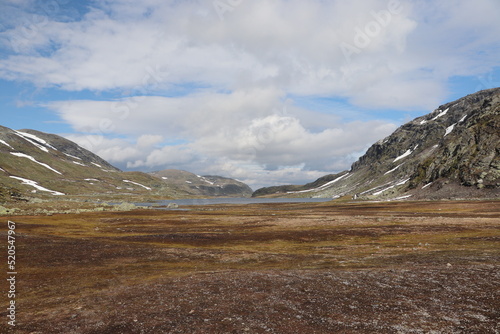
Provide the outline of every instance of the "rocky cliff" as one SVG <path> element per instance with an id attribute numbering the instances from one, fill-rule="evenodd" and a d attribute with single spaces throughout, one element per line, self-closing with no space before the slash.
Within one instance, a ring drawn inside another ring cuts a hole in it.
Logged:
<path id="1" fill-rule="evenodd" d="M 377 199 L 405 199 L 475 197 L 500 197 L 500 87 L 479 92 L 440 106 L 433 112 L 403 125 L 388 137 L 372 145 L 362 157 L 352 165 L 351 170 L 327 176 L 309 185 L 266 188 L 256 191 L 253 196 L 277 194 L 288 196 L 335 197 L 348 195 L 356 198 Z"/>

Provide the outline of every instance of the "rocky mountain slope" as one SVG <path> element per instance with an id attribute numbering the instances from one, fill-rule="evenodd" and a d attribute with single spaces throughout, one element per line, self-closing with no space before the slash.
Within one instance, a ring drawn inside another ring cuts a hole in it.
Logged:
<path id="1" fill-rule="evenodd" d="M 176 181 L 170 182 L 152 175 L 140 172 L 123 172 L 113 166 L 93 153 L 62 137 L 33 130 L 22 130 L 18 131 L 0 126 L 0 203 L 11 200 L 35 198 L 56 198 L 62 196 L 68 196 L 88 198 L 126 198 L 130 196 L 156 196 L 162 198 L 176 198 L 191 197 L 195 195 L 208 195 L 212 196 L 225 195 L 229 193 L 236 195 L 239 189 L 244 192 L 238 195 L 249 195 L 251 189 L 238 182 L 227 179 L 223 182 L 217 177 L 206 178 L 208 184 L 213 181 L 215 188 L 221 186 L 221 191 L 207 189 L 198 192 Z"/>
<path id="2" fill-rule="evenodd" d="M 283 186 L 259 189 L 252 196 L 277 195 L 281 196 L 330 197 L 351 196 L 355 198 L 374 199 L 421 199 L 487 197 L 500 197 L 500 87 L 475 93 L 441 106 L 430 114 L 415 119 L 397 129 L 393 134 L 371 146 L 363 156 L 353 164 L 350 170 L 326 176 L 312 183 L 302 186 Z"/>
<path id="3" fill-rule="evenodd" d="M 152 175 L 162 180 L 166 185 L 174 187 L 191 195 L 204 197 L 211 196 L 240 197 L 250 197 L 253 191 L 249 186 L 236 180 L 219 176 L 213 176 L 209 175 L 203 176 L 197 175 L 186 171 L 169 169 L 167 170 L 160 171 L 149 173 Z"/>

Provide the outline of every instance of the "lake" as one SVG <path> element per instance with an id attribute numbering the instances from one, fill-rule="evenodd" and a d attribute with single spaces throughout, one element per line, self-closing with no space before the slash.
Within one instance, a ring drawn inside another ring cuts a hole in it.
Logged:
<path id="1" fill-rule="evenodd" d="M 320 202 L 324 202 L 331 201 L 333 198 L 208 198 L 206 199 L 188 199 L 168 200 L 160 201 L 153 203 L 136 203 L 136 205 L 145 206 L 149 206 L 156 205 L 165 206 L 170 203 L 174 203 L 180 206 L 197 205 L 231 204 L 250 204 L 273 203 L 299 203 Z"/>

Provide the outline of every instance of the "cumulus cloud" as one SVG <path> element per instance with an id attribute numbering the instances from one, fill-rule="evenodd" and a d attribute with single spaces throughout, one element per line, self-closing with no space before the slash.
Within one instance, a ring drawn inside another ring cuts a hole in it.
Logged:
<path id="1" fill-rule="evenodd" d="M 144 97 L 127 113 L 115 113 L 117 102 L 127 106 L 127 101 L 69 101 L 53 103 L 47 106 L 60 113 L 60 117 L 80 131 L 94 133 L 88 136 L 69 136 L 73 140 L 122 168 L 152 170 L 167 168 L 177 168 L 195 171 L 201 174 L 215 173 L 214 166 L 234 177 L 238 176 L 248 182 L 257 182 L 248 175 L 243 177 L 243 170 L 260 177 L 259 185 L 267 184 L 263 181 L 278 179 L 277 175 L 284 177 L 281 181 L 295 183 L 306 181 L 305 176 L 323 174 L 348 168 L 357 157 L 353 152 L 363 152 L 370 144 L 392 132 L 397 127 L 393 123 L 373 120 L 347 122 L 338 117 L 326 117 L 293 105 L 286 107 L 282 102 L 282 96 L 278 91 L 257 90 L 230 94 L 209 94 L 172 98 L 152 96 Z M 130 140 L 106 138 L 120 135 L 126 135 Z M 316 115 L 323 121 L 321 125 L 311 120 Z M 283 173 L 284 169 L 295 173 Z M 296 170 L 302 170 L 302 176 Z"/>
<path id="2" fill-rule="evenodd" d="M 496 64 L 495 53 L 479 55 L 475 51 L 498 42 L 499 27 L 494 15 L 500 7 L 496 0 L 438 2 L 427 1 L 417 2 L 392 0 L 316 1 L 283 0 L 270 2 L 264 0 L 229 2 L 230 9 L 220 15 L 212 0 L 179 2 L 174 0 L 140 2 L 108 1 L 98 7 L 92 7 L 80 20 L 59 22 L 50 18 L 37 19 L 29 35 L 26 26 L 21 25 L 3 34 L 4 44 L 13 41 L 32 51 L 11 55 L 0 63 L 0 76 L 11 79 L 29 80 L 41 86 L 57 86 L 67 90 L 99 90 L 130 89 L 152 85 L 156 88 L 169 88 L 180 83 L 199 83 L 230 90 L 267 86 L 279 87 L 292 94 L 343 95 L 357 104 L 399 108 L 429 107 L 426 98 L 435 101 L 445 94 L 444 84 L 451 75 L 483 73 Z M 400 85 L 400 96 L 414 98 L 398 100 L 387 94 L 374 94 L 389 85 Z M 440 85 L 437 90 L 421 89 L 424 84 Z"/>

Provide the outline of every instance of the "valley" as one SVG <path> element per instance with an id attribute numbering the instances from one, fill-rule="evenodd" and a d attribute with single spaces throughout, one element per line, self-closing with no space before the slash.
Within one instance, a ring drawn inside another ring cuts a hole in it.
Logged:
<path id="1" fill-rule="evenodd" d="M 500 88 L 479 92 L 441 106 L 431 113 L 404 124 L 391 135 L 373 144 L 347 171 L 326 175 L 308 184 L 266 187 L 254 191 L 242 181 L 220 176 L 200 175 L 181 170 L 167 169 L 154 172 L 122 171 L 93 153 L 60 136 L 29 130 L 16 130 L 0 127 L 0 218 L 6 228 L 0 229 L 2 251 L 9 256 L 9 280 L 2 280 L 1 289 L 10 293 L 0 301 L 1 316 L 0 331 L 6 333 L 14 328 L 16 333 L 280 333 L 499 333 L 500 279 L 500 176 L 499 139 Z M 228 197 L 268 203 L 203 205 L 203 197 L 222 201 Z M 277 203 L 286 198 L 305 198 L 308 203 Z M 163 202 L 174 199 L 192 199 L 192 205 Z"/>
<path id="2" fill-rule="evenodd" d="M 54 1 L 0 0 L 0 271 L 0 334 L 475 334 L 500 334 L 500 57 L 500 0 L 459 1 L 373 0 L 253 1 L 231 0 L 193 1 L 158 0 Z"/>

